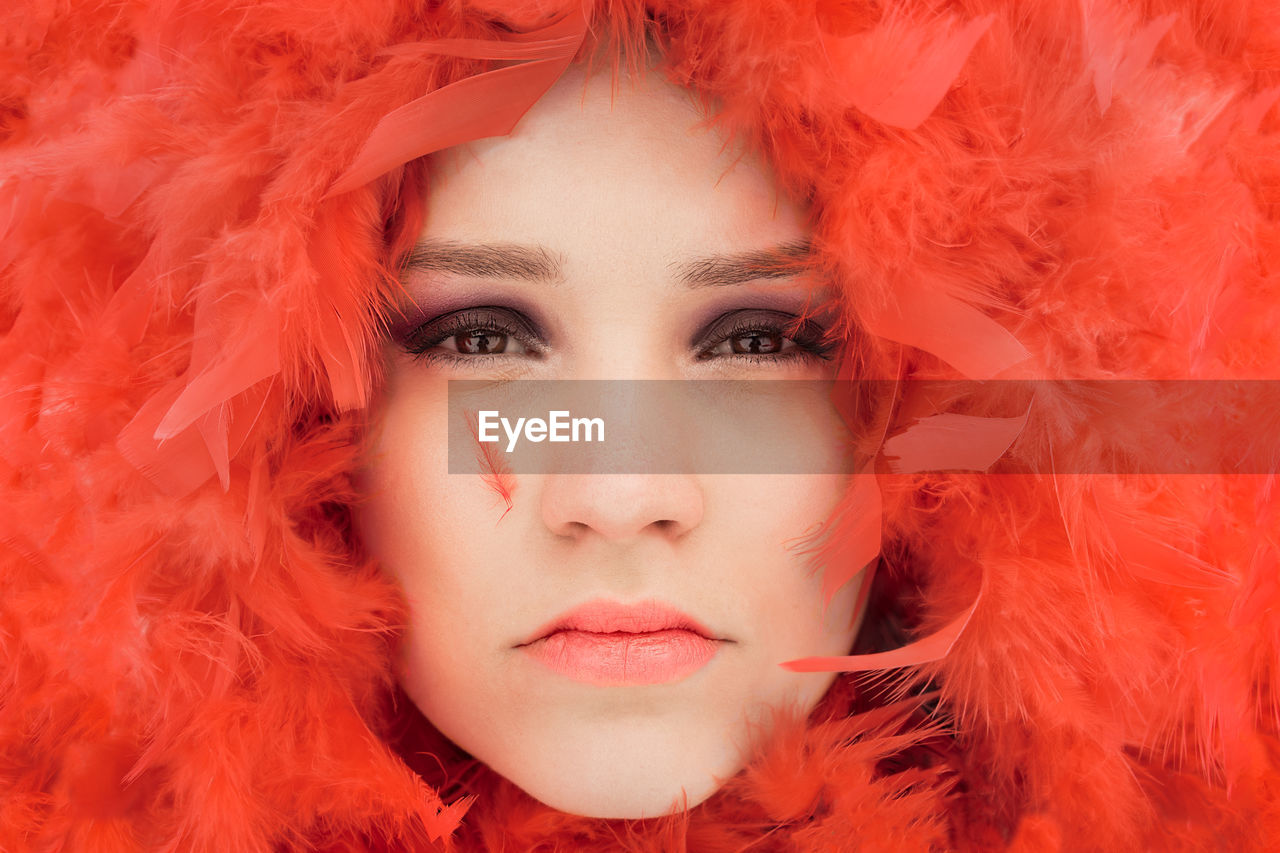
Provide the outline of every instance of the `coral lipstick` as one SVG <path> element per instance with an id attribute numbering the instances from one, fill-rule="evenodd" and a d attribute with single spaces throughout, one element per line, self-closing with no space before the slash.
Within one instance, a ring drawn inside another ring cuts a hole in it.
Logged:
<path id="1" fill-rule="evenodd" d="M 713 637 L 705 627 L 685 614 L 660 602 L 648 601 L 630 605 L 606 601 L 593 601 L 573 609 L 542 628 L 519 647 L 549 669 L 578 681 L 601 686 L 645 685 L 675 682 L 692 674 L 707 664 L 717 653 L 721 641 Z"/>

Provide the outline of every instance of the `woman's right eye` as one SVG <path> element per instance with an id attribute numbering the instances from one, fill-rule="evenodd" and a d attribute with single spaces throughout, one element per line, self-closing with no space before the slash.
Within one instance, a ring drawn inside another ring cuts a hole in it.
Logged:
<path id="1" fill-rule="evenodd" d="M 401 338 L 400 344 L 409 355 L 429 361 L 464 362 L 470 363 L 498 356 L 520 356 L 541 354 L 542 338 L 523 314 L 512 309 L 493 306 L 481 306 L 453 312 L 429 320 L 417 326 Z"/>
<path id="2" fill-rule="evenodd" d="M 485 355 L 505 353 L 514 339 L 504 332 L 489 328 L 476 328 L 448 337 L 437 345 L 442 349 L 468 355 Z M 519 347 L 518 341 L 514 345 Z"/>

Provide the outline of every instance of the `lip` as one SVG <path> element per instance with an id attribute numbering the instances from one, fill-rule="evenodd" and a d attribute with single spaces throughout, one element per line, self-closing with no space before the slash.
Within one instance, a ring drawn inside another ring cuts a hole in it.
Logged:
<path id="1" fill-rule="evenodd" d="M 654 600 L 628 604 L 597 599 L 576 607 L 543 626 L 518 647 L 549 669 L 577 681 L 600 686 L 647 685 L 676 682 L 691 675 L 706 665 L 717 654 L 721 642 L 701 623 L 670 605 Z"/>

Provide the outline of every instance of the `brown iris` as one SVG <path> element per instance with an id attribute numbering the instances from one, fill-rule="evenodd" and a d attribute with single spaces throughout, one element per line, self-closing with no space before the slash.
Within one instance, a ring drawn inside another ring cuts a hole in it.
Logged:
<path id="1" fill-rule="evenodd" d="M 739 335 L 731 338 L 731 351 L 736 354 L 770 354 L 782 351 L 784 339 L 781 335 L 763 332 L 749 334 Z"/>
<path id="2" fill-rule="evenodd" d="M 458 352 L 464 354 L 496 354 L 505 351 L 508 340 L 508 335 L 488 330 L 478 329 L 454 336 L 454 341 Z"/>

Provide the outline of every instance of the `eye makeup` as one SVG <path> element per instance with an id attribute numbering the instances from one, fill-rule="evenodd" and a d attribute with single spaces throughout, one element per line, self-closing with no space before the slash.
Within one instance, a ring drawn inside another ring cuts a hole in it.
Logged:
<path id="1" fill-rule="evenodd" d="M 695 339 L 694 347 L 699 361 L 720 358 L 734 358 L 759 359 L 763 357 L 780 358 L 813 357 L 828 360 L 836 342 L 830 340 L 826 329 L 815 320 L 776 310 L 760 309 L 737 309 L 722 314 L 701 330 Z"/>
<path id="2" fill-rule="evenodd" d="M 573 331 L 558 324 L 523 293 L 502 288 L 468 286 L 453 282 L 443 288 L 438 280 L 435 287 L 418 293 L 421 298 L 401 310 L 402 319 L 389 329 L 390 342 L 416 362 L 460 369 L 479 369 L 500 364 L 505 367 L 540 360 L 575 340 Z M 718 289 L 716 297 L 670 307 L 671 317 L 691 329 L 684 352 L 672 352 L 674 358 L 699 364 L 766 368 L 786 363 L 830 361 L 837 342 L 830 332 L 829 312 L 812 313 L 816 293 L 795 287 L 762 291 L 752 287 Z"/>
<path id="3" fill-rule="evenodd" d="M 393 340 L 413 359 L 432 363 L 475 366 L 500 358 L 542 358 L 550 347 L 539 327 L 519 309 L 496 305 L 477 305 L 448 312 L 417 324 L 407 323 L 393 333 Z M 766 362 L 802 358 L 829 360 L 835 345 L 824 326 L 815 320 L 776 310 L 753 308 L 741 308 L 724 312 L 700 329 L 691 339 L 690 348 L 696 361 L 736 360 L 750 362 Z"/>
<path id="4" fill-rule="evenodd" d="M 447 362 L 487 360 L 492 357 L 517 355 L 536 358 L 542 355 L 547 346 L 543 334 L 522 311 L 510 307 L 491 305 L 478 305 L 448 312 L 414 326 L 409 324 L 393 337 L 405 352 L 416 359 Z"/>

